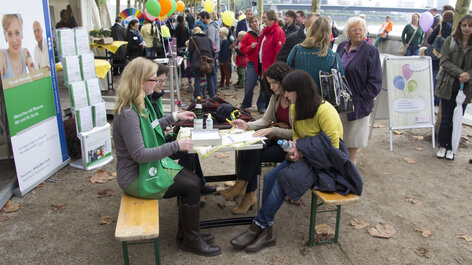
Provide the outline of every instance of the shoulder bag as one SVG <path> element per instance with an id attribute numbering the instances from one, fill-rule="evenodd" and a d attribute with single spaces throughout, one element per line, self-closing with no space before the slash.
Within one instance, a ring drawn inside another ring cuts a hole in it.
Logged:
<path id="1" fill-rule="evenodd" d="M 157 50 L 159 50 L 163 48 L 163 46 L 160 40 L 159 39 L 158 32 L 157 34 L 157 29 L 154 29 L 154 25 L 152 25 L 151 32 L 151 33 L 153 36 L 153 47 Z"/>
<path id="2" fill-rule="evenodd" d="M 341 74 L 334 66 L 338 64 L 337 61 L 337 56 L 335 53 L 333 62 L 331 66 L 330 72 L 319 71 L 320 86 L 321 94 L 322 98 L 329 102 L 336 108 L 339 113 L 348 113 L 354 111 L 354 107 L 352 99 L 352 93 L 349 85 L 346 79 Z"/>
<path id="3" fill-rule="evenodd" d="M 442 23 L 438 26 L 440 26 L 440 29 L 438 34 L 434 40 L 432 45 L 425 50 L 425 55 L 431 57 L 433 61 L 436 61 L 440 59 L 441 55 L 441 51 L 443 44 L 445 40 L 442 36 Z"/>
<path id="4" fill-rule="evenodd" d="M 189 37 L 192 42 L 197 52 L 200 56 L 200 60 L 199 71 L 203 74 L 211 74 L 213 71 L 214 63 L 214 59 L 210 57 L 203 55 L 202 56 L 198 47 L 195 42 L 193 37 Z"/>
<path id="5" fill-rule="evenodd" d="M 417 31 L 419 26 L 415 29 L 415 30 L 409 42 L 408 41 L 408 46 L 403 45 L 399 47 L 398 52 L 397 50 L 398 55 L 403 56 L 405 55 L 409 46 Z"/>

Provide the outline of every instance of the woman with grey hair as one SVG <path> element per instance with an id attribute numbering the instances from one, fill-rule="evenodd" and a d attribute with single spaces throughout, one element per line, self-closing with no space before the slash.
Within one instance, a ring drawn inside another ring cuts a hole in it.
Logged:
<path id="1" fill-rule="evenodd" d="M 351 113 L 341 113 L 340 115 L 344 130 L 344 141 L 347 145 L 351 161 L 356 164 L 356 157 L 358 149 L 367 146 L 368 138 L 369 115 L 372 110 L 374 98 L 378 95 L 381 89 L 382 79 L 382 73 L 378 49 L 366 41 L 364 37 L 367 30 L 366 23 L 364 19 L 357 17 L 352 17 L 346 22 L 345 31 L 349 39 L 339 44 L 337 48 L 337 52 L 341 58 L 344 73 L 352 91 L 353 97 L 354 111 Z"/>

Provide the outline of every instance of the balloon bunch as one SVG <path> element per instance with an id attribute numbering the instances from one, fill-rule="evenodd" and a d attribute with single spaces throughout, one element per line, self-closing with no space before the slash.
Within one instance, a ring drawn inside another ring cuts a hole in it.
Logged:
<path id="1" fill-rule="evenodd" d="M 147 0 L 144 12 L 146 19 L 153 21 L 159 20 L 161 22 L 165 22 L 168 16 L 170 16 L 176 12 L 176 11 L 181 12 L 185 7 L 184 1 L 166 0 Z"/>
<path id="2" fill-rule="evenodd" d="M 395 87 L 399 90 L 404 91 L 405 89 L 405 85 L 408 90 L 406 91 L 409 93 L 416 91 L 418 85 L 417 81 L 413 80 L 408 80 L 413 76 L 413 72 L 409 64 L 405 64 L 402 68 L 402 75 L 398 75 L 394 77 L 393 82 Z"/>

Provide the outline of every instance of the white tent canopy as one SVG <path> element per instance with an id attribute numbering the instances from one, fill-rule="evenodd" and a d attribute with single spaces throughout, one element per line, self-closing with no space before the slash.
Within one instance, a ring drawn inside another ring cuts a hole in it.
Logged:
<path id="1" fill-rule="evenodd" d="M 49 0 L 49 3 L 51 15 L 51 23 L 53 27 L 60 19 L 60 11 L 65 8 L 70 4 L 75 18 L 79 26 L 81 26 L 88 30 L 103 28 L 111 28 L 112 22 L 108 6 L 108 1 L 104 1 L 100 8 L 102 8 L 102 17 L 100 20 L 100 12 L 95 0 Z"/>

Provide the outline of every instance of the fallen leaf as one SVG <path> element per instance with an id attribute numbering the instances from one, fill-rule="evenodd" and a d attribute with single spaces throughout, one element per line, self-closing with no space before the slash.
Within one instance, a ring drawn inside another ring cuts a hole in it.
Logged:
<path id="1" fill-rule="evenodd" d="M 111 172 L 111 176 L 116 177 L 116 171 L 112 173 Z"/>
<path id="2" fill-rule="evenodd" d="M 418 136 L 412 135 L 412 137 L 415 141 L 416 140 L 422 141 L 424 138 L 424 136 Z"/>
<path id="3" fill-rule="evenodd" d="M 10 199 L 0 211 L 1 212 L 7 213 L 14 212 L 18 211 L 20 207 L 20 205 L 18 204 L 13 204 Z"/>
<path id="4" fill-rule="evenodd" d="M 384 172 L 384 175 L 391 175 L 391 173 L 389 172 Z"/>
<path id="5" fill-rule="evenodd" d="M 370 225 L 370 224 L 358 219 L 351 219 L 350 222 L 351 225 L 354 226 L 354 229 L 361 229 L 366 227 Z"/>
<path id="6" fill-rule="evenodd" d="M 324 224 L 320 224 L 315 226 L 315 230 L 317 237 L 317 241 L 324 241 L 329 240 L 334 237 L 334 229 L 329 226 L 330 225 Z"/>
<path id="7" fill-rule="evenodd" d="M 219 159 L 222 158 L 227 158 L 230 156 L 228 154 L 222 153 L 217 153 L 216 152 L 215 157 Z"/>
<path id="8" fill-rule="evenodd" d="M 415 251 L 415 253 L 419 256 L 429 258 L 431 258 L 431 254 L 430 254 L 429 250 L 424 247 L 418 247 Z"/>
<path id="9" fill-rule="evenodd" d="M 410 195 L 406 195 L 405 197 L 405 201 L 410 203 L 413 204 L 419 204 L 420 201 L 416 198 Z"/>
<path id="10" fill-rule="evenodd" d="M 375 128 L 384 128 L 385 126 L 381 124 L 376 124 L 372 127 Z"/>
<path id="11" fill-rule="evenodd" d="M 115 177 L 106 170 L 102 169 L 98 169 L 90 178 L 90 182 L 93 183 L 104 183 L 115 178 Z"/>
<path id="12" fill-rule="evenodd" d="M 296 202 L 295 202 L 287 196 L 285 199 L 287 202 L 291 204 L 296 206 L 300 206 L 304 205 L 304 203 L 303 199 L 300 199 Z"/>
<path id="13" fill-rule="evenodd" d="M 424 228 L 416 228 L 415 231 L 421 232 L 421 235 L 426 238 L 427 238 L 431 235 L 431 231 L 428 230 Z"/>
<path id="14" fill-rule="evenodd" d="M 114 218 L 107 216 L 101 216 L 100 219 L 100 225 L 109 224 L 110 224 L 116 221 Z"/>
<path id="15" fill-rule="evenodd" d="M 456 234 L 456 238 L 464 239 L 464 240 L 468 242 L 472 241 L 472 236 L 470 236 L 465 234 L 459 233 L 461 234 Z"/>
<path id="16" fill-rule="evenodd" d="M 375 228 L 373 227 L 369 229 L 368 230 L 369 234 L 374 237 L 387 238 L 391 238 L 396 232 L 394 228 L 390 225 L 384 222 L 381 222 L 377 224 Z"/>
<path id="17" fill-rule="evenodd" d="M 53 204 L 51 205 L 51 209 L 56 212 L 63 212 L 64 209 L 66 205 L 65 203 L 60 203 L 62 204 Z"/>
<path id="18" fill-rule="evenodd" d="M 396 135 L 401 135 L 404 133 L 402 131 L 398 130 L 393 130 L 393 133 Z"/>
<path id="19" fill-rule="evenodd" d="M 412 164 L 416 163 L 416 160 L 414 158 L 408 157 L 403 157 L 403 161 L 404 160 L 409 163 Z"/>
<path id="20" fill-rule="evenodd" d="M 115 192 L 115 190 L 111 189 L 105 189 L 98 191 L 98 196 L 97 196 L 98 198 L 105 197 L 111 197 Z"/>
<path id="21" fill-rule="evenodd" d="M 273 256 L 272 259 L 272 264 L 277 265 L 283 265 L 286 264 L 282 261 L 284 260 L 276 256 Z"/>
<path id="22" fill-rule="evenodd" d="M 12 216 L 13 215 L 2 214 L 4 215 L 0 216 L 0 222 L 3 222 L 9 220 Z"/>
<path id="23" fill-rule="evenodd" d="M 226 207 L 224 203 L 222 202 L 217 202 L 217 206 L 223 209 L 224 208 Z"/>
<path id="24" fill-rule="evenodd" d="M 425 148 L 419 147 L 414 148 L 418 151 L 423 151 L 424 149 Z"/>
<path id="25" fill-rule="evenodd" d="M 227 181 L 223 183 L 225 184 L 224 185 L 229 187 L 233 187 L 235 185 L 235 181 Z"/>
<path id="26" fill-rule="evenodd" d="M 40 188 L 45 185 L 46 182 L 44 181 L 42 182 L 36 186 L 36 188 Z"/>
<path id="27" fill-rule="evenodd" d="M 470 167 L 466 169 L 469 171 L 472 171 L 472 167 Z"/>

